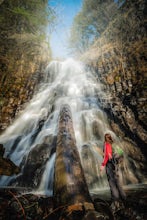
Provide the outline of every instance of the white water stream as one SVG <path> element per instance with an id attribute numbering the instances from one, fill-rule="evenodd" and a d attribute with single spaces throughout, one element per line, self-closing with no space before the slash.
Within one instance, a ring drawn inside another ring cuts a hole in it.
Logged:
<path id="1" fill-rule="evenodd" d="M 99 170 L 99 166 L 102 160 L 103 139 L 105 132 L 110 132 L 117 141 L 114 133 L 110 129 L 106 116 L 99 107 L 98 99 L 104 96 L 100 84 L 93 73 L 86 71 L 83 65 L 79 62 L 69 59 L 63 62 L 54 61 L 49 64 L 45 72 L 45 80 L 42 84 L 38 92 L 37 92 L 21 114 L 14 122 L 0 137 L 0 143 L 3 143 L 6 150 L 5 157 L 9 156 L 12 161 L 19 166 L 22 162 L 25 156 L 27 159 L 28 154 L 37 144 L 41 144 L 46 136 L 50 135 L 55 136 L 57 135 L 57 129 L 60 107 L 64 104 L 68 104 L 71 109 L 77 145 L 81 156 L 82 154 L 82 145 L 88 145 L 91 156 L 88 161 L 89 165 L 82 161 L 85 170 L 91 169 L 93 169 L 93 164 L 95 164 L 95 171 L 94 175 L 99 177 L 99 182 L 95 183 L 94 187 L 102 187 L 107 185 L 107 181 L 100 176 Z M 46 167 L 38 190 L 46 192 L 48 185 L 52 186 L 53 168 L 55 157 L 53 155 L 46 165 Z M 0 178 L 0 185 L 2 186 L 9 185 L 10 180 L 16 177 L 15 174 L 11 177 L 4 176 Z M 43 118 L 45 122 L 37 136 L 33 143 L 32 141 L 32 137 L 39 123 Z M 96 135 L 94 131 L 94 125 L 96 125 Z M 49 184 L 50 180 L 52 184 Z"/>

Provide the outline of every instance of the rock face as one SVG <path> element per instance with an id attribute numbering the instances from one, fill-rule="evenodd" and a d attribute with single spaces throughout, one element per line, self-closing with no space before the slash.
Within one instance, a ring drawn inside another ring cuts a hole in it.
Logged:
<path id="1" fill-rule="evenodd" d="M 104 95 L 99 101 L 102 109 L 105 111 L 109 119 L 111 127 L 118 136 L 124 140 L 132 143 L 135 147 L 140 149 L 142 153 L 142 158 L 145 166 L 145 161 L 143 158 L 147 158 L 146 142 L 147 144 L 146 127 L 146 113 L 147 109 L 145 77 L 146 64 L 145 61 L 145 43 L 146 39 L 145 22 L 145 1 L 143 0 L 131 5 L 128 9 L 126 3 L 122 11 L 118 18 L 107 29 L 88 52 L 82 56 L 82 60 L 87 64 L 88 68 L 94 72 L 97 76 L 97 80 L 101 82 Z M 137 159 L 138 154 L 134 155 L 133 148 L 129 156 Z"/>
<path id="2" fill-rule="evenodd" d="M 3 157 L 5 150 L 2 144 L 0 144 L 0 175 L 2 175 L 11 176 L 11 175 L 20 173 L 20 168 L 13 163 L 10 159 L 6 158 Z"/>
<path id="3" fill-rule="evenodd" d="M 28 156 L 24 157 L 21 164 L 21 174 L 11 181 L 10 181 L 9 185 L 13 185 L 17 187 L 24 187 L 29 188 L 38 189 L 41 182 L 44 170 L 45 170 L 46 164 L 51 157 L 55 150 L 56 137 L 47 136 L 46 138 L 45 136 L 44 142 L 35 146 L 29 153 Z"/>
<path id="4" fill-rule="evenodd" d="M 15 37 L 9 43 L 9 37 L 3 40 L 3 44 L 7 42 L 9 48 L 5 48 L 10 57 L 6 58 L 7 54 L 3 55 L 0 68 L 1 73 L 0 82 L 0 95 L 1 93 L 0 102 L 0 131 L 4 130 L 13 120 L 17 116 L 18 112 L 22 109 L 24 104 L 29 101 L 32 97 L 38 84 L 39 84 L 43 77 L 43 71 L 49 61 L 49 57 L 46 52 L 48 48 L 46 48 L 44 44 L 40 47 L 34 45 L 33 49 L 35 54 L 31 60 L 28 55 L 28 50 L 25 46 L 29 40 L 29 35 L 24 47 L 23 42 L 19 42 Z M 46 55 L 46 57 L 42 56 L 41 47 Z M 10 61 L 6 64 L 8 58 Z M 2 55 L 3 52 L 0 51 Z M 0 46 L 1 44 L 2 42 L 0 42 Z"/>
<path id="5" fill-rule="evenodd" d="M 29 101 L 35 91 L 35 89 L 43 76 L 43 71 L 49 61 L 51 56 L 50 51 L 48 45 L 44 39 L 40 40 L 40 36 L 38 36 L 38 32 L 32 28 L 32 24 L 28 24 L 28 18 L 22 16 L 21 12 L 15 12 L 16 8 L 20 10 L 29 9 L 25 0 L 20 3 L 19 1 L 6 1 L 0 1 L 0 12 L 1 16 L 0 25 L 0 132 L 4 130 L 13 120 L 17 116 L 18 112 L 22 109 L 24 104 Z"/>

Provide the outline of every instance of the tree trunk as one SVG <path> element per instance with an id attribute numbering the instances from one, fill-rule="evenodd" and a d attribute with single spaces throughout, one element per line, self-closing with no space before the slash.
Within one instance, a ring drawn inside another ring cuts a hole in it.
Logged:
<path id="1" fill-rule="evenodd" d="M 58 131 L 57 140 L 56 161 L 55 166 L 55 172 L 54 191 L 54 195 L 56 199 L 56 204 L 57 206 L 70 205 L 77 203 L 82 203 L 86 202 L 91 203 L 92 201 L 89 193 L 84 174 L 81 164 L 79 153 L 77 149 L 71 114 L 69 107 L 66 104 L 61 110 L 60 114 Z"/>

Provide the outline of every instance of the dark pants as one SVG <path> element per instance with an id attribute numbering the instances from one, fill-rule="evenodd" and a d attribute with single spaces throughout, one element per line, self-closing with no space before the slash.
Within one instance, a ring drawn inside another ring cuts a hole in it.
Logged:
<path id="1" fill-rule="evenodd" d="M 106 172 L 110 188 L 111 192 L 111 196 L 113 201 L 118 201 L 122 200 L 124 201 L 126 197 L 125 193 L 122 188 L 119 181 L 118 166 L 118 165 L 114 160 L 110 160 L 110 162 L 109 160 L 106 166 Z"/>

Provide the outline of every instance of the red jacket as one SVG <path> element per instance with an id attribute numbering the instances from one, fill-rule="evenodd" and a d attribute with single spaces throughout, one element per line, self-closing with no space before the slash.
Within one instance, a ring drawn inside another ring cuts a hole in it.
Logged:
<path id="1" fill-rule="evenodd" d="M 102 164 L 102 166 L 105 166 L 107 164 L 108 160 L 112 158 L 112 147 L 110 143 L 109 142 L 105 142 L 104 145 L 104 158 Z"/>

